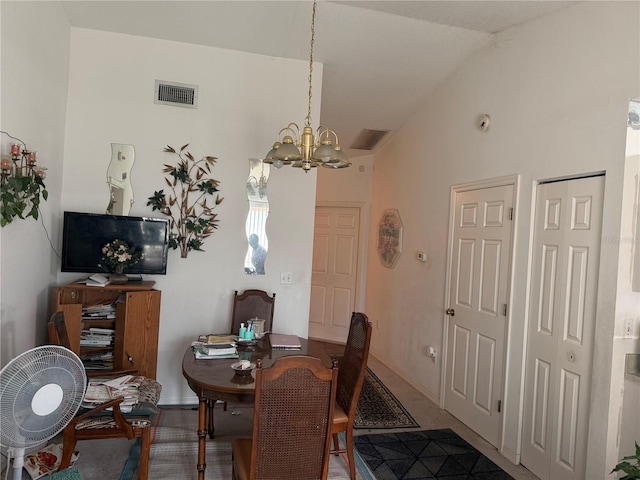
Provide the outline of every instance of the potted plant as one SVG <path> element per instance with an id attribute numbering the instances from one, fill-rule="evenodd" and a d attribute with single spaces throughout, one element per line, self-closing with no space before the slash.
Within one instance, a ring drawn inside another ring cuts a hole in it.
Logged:
<path id="1" fill-rule="evenodd" d="M 620 463 L 615 466 L 611 473 L 618 472 L 623 472 L 625 475 L 620 480 L 640 480 L 640 447 L 637 442 L 633 442 L 635 443 L 635 455 L 625 456 Z"/>

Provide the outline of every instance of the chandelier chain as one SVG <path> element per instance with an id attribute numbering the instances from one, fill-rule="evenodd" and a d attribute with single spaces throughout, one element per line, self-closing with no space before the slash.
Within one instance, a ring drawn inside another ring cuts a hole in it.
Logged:
<path id="1" fill-rule="evenodd" d="M 316 0 L 314 0 L 313 5 L 312 15 L 311 30 L 310 51 L 309 60 L 309 74 L 308 81 L 309 85 L 308 90 L 308 113 L 305 122 L 307 126 L 311 126 L 311 114 L 312 92 L 312 85 L 313 63 L 313 54 L 315 31 L 316 2 Z"/>
<path id="2" fill-rule="evenodd" d="M 278 133 L 278 137 L 272 148 L 263 160 L 267 164 L 272 164 L 276 169 L 289 164 L 306 172 L 320 165 L 324 167 L 339 169 L 349 167 L 351 164 L 338 143 L 338 137 L 334 131 L 323 125 L 318 126 L 314 133 L 311 124 L 313 65 L 313 54 L 315 38 L 315 25 L 317 0 L 313 0 L 310 41 L 309 46 L 308 99 L 308 107 L 303 129 L 301 131 L 297 123 L 290 123 Z"/>

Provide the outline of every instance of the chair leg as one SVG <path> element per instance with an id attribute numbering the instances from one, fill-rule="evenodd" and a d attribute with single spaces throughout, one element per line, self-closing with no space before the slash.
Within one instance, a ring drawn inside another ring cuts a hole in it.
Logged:
<path id="1" fill-rule="evenodd" d="M 151 429 L 149 425 L 143 429 L 142 435 L 141 448 L 139 470 L 138 480 L 147 480 L 148 476 L 149 461 L 151 441 L 151 437 L 150 433 Z"/>
<path id="2" fill-rule="evenodd" d="M 214 424 L 214 409 L 216 401 L 214 400 L 208 399 L 206 400 L 207 404 L 208 429 L 209 438 L 212 439 L 214 438 L 215 425 Z"/>
<path id="3" fill-rule="evenodd" d="M 353 428 L 347 429 L 346 434 L 346 447 L 350 476 L 351 480 L 356 480 L 355 458 L 354 456 L 353 433 Z"/>
<path id="4" fill-rule="evenodd" d="M 333 452 L 335 456 L 338 456 L 340 452 L 340 447 L 339 443 L 338 434 L 337 433 L 333 433 L 332 435 L 333 441 Z"/>
<path id="5" fill-rule="evenodd" d="M 70 465 L 71 460 L 77 441 L 75 437 L 75 426 L 72 422 L 72 424 L 66 427 L 63 432 L 63 452 L 60 466 L 58 470 L 62 470 L 66 468 Z"/>

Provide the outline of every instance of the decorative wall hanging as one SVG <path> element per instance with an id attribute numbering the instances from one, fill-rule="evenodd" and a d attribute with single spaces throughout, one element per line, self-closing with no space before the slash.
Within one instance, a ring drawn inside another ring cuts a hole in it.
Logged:
<path id="1" fill-rule="evenodd" d="M 16 218 L 23 219 L 30 216 L 36 220 L 39 218 L 39 208 L 41 197 L 46 201 L 48 197 L 48 192 L 43 181 L 46 177 L 46 169 L 37 165 L 37 151 L 29 150 L 23 141 L 3 131 L 0 132 L 20 143 L 11 143 L 7 151 L 2 143 L 2 157 L 0 161 L 1 172 L 0 219 L 0 226 L 4 227 Z"/>
<path id="2" fill-rule="evenodd" d="M 169 175 L 164 179 L 171 190 L 168 200 L 163 190 L 155 191 L 153 196 L 148 198 L 147 205 L 171 218 L 171 229 L 169 245 L 172 249 L 180 248 L 182 258 L 186 258 L 190 250 L 203 251 L 202 246 L 206 238 L 213 234 L 214 230 L 218 228 L 217 214 L 214 210 L 224 199 L 217 194 L 220 182 L 209 177 L 217 158 L 212 156 L 206 156 L 197 161 L 189 151 L 185 151 L 189 144 L 185 144 L 177 151 L 171 146 L 165 147 L 163 151 L 177 156 L 179 160 L 176 166 L 164 164 L 163 172 Z"/>
<path id="3" fill-rule="evenodd" d="M 380 256 L 381 262 L 384 267 L 390 268 L 394 267 L 402 251 L 402 240 L 403 226 L 397 209 L 387 209 L 384 213 L 378 229 L 378 251 Z"/>

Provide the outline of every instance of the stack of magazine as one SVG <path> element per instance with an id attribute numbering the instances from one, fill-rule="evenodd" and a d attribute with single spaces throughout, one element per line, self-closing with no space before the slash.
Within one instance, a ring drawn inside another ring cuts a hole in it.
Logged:
<path id="1" fill-rule="evenodd" d="M 115 333 L 114 329 L 95 327 L 90 327 L 89 329 L 81 331 L 80 346 L 103 347 L 109 346 L 113 344 L 114 337 Z"/>
<path id="2" fill-rule="evenodd" d="M 86 320 L 115 319 L 116 317 L 116 308 L 114 300 L 105 300 L 95 304 L 87 305 L 82 308 L 82 318 Z"/>
<path id="3" fill-rule="evenodd" d="M 145 377 L 140 376 L 125 375 L 114 379 L 92 380 L 88 385 L 81 405 L 86 408 L 92 408 L 112 399 L 124 396 L 124 400 L 120 403 L 120 410 L 124 413 L 130 412 L 134 406 L 138 403 L 138 389 Z"/>
<path id="4" fill-rule="evenodd" d="M 232 359 L 239 358 L 236 347 L 235 341 L 230 341 L 230 338 L 226 337 L 217 337 L 210 335 L 205 339 L 192 342 L 192 347 L 196 359 Z"/>
<path id="5" fill-rule="evenodd" d="M 94 350 L 80 354 L 80 357 L 86 370 L 113 370 L 114 360 L 114 354 L 113 350 Z"/>

